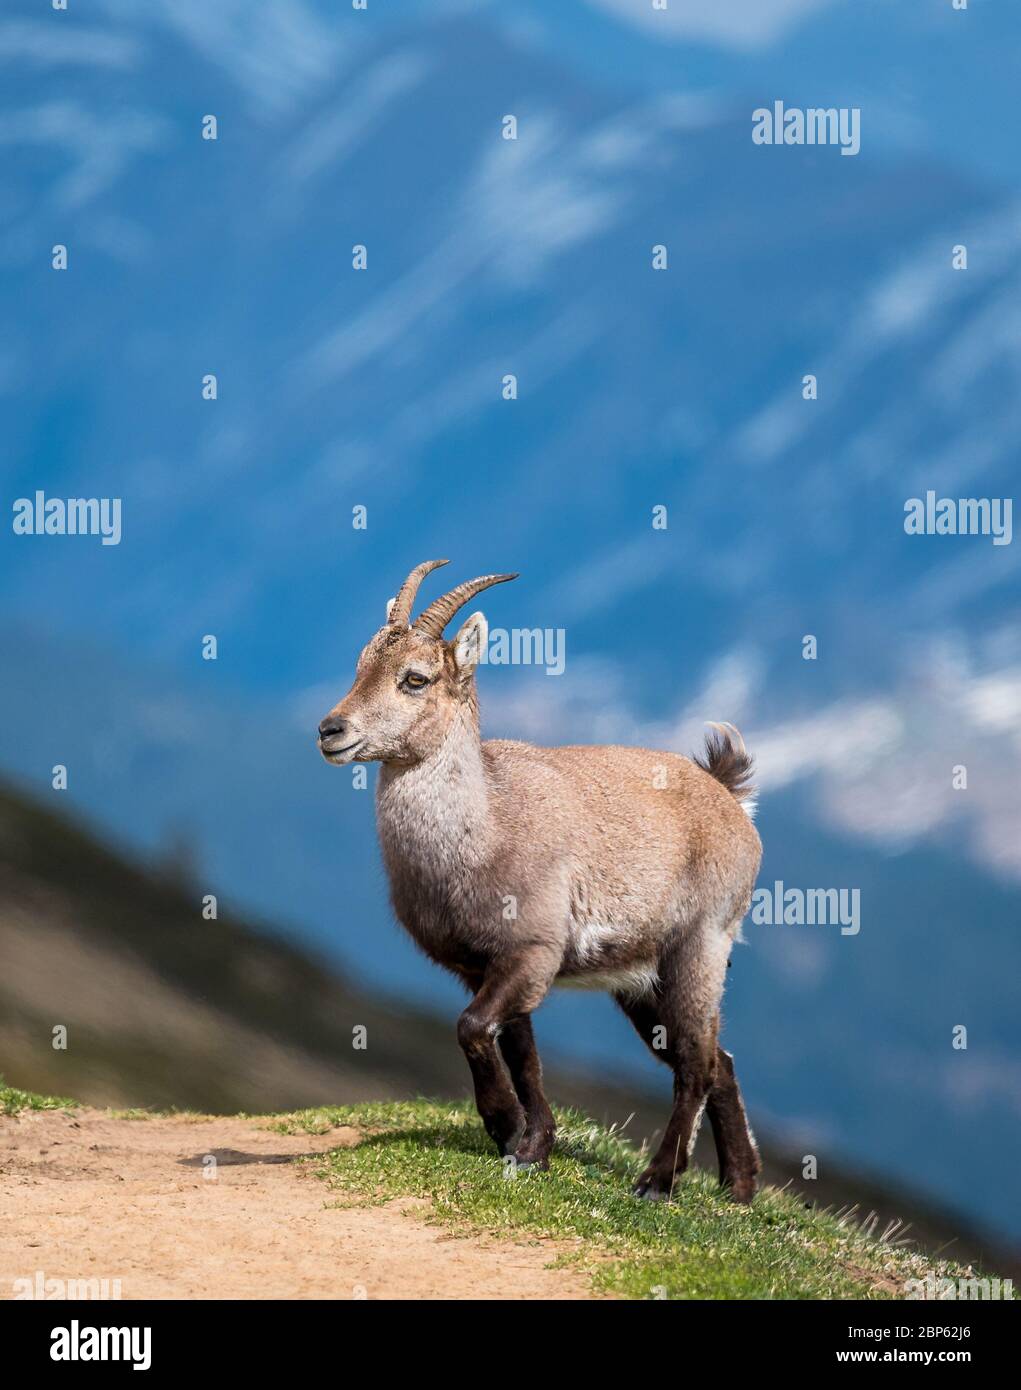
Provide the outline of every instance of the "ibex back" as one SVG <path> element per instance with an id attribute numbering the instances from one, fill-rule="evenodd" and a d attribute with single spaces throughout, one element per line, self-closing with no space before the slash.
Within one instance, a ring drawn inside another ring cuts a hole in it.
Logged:
<path id="1" fill-rule="evenodd" d="M 332 763 L 380 761 L 376 817 L 396 915 L 424 952 L 463 981 L 474 997 L 459 1019 L 458 1038 L 470 1066 L 479 1113 L 491 1138 L 520 1164 L 547 1168 L 556 1128 L 544 1091 L 530 1017 L 554 984 L 610 991 L 648 1046 L 674 1073 L 674 1109 L 659 1148 L 635 1187 L 641 1197 L 666 1198 L 687 1163 L 704 1107 L 708 1111 L 719 1155 L 721 1181 L 738 1201 L 752 1199 L 760 1166 L 729 1055 L 718 1046 L 719 1009 L 730 950 L 751 897 L 762 849 L 750 816 L 750 762 L 736 729 L 718 725 L 701 760 L 629 747 L 545 747 L 480 737 L 474 669 L 488 637 L 484 616 L 474 612 L 449 642 L 442 635 L 453 614 L 483 589 L 517 576 L 492 574 L 460 585 L 411 620 L 412 606 L 424 575 L 447 561 L 428 561 L 414 569 L 387 610 L 387 620 L 359 656 L 353 687 L 318 726 L 321 754 Z"/>

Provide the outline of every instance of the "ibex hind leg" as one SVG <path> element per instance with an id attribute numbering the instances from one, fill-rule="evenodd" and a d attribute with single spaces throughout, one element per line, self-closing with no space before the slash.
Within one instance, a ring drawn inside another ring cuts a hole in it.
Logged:
<path id="1" fill-rule="evenodd" d="M 730 1055 L 718 1046 L 716 1077 L 707 1097 L 706 1109 L 712 1128 L 717 1151 L 721 1186 L 727 1188 L 736 1202 L 750 1201 L 756 1190 L 756 1179 L 761 1167 L 758 1153 L 748 1123 Z M 661 1025 L 656 1000 L 648 997 L 636 1000 L 617 997 L 617 1002 L 655 1057 L 662 1062 L 669 1062 L 658 1044 L 660 1036 L 654 1030 Z"/>
<path id="2" fill-rule="evenodd" d="M 717 1040 L 719 1006 L 731 938 L 716 923 L 703 921 L 674 929 L 664 941 L 658 964 L 659 985 L 656 994 L 634 1001 L 617 999 L 655 1056 L 669 1065 L 674 1073 L 674 1107 L 660 1146 L 635 1186 L 637 1194 L 654 1200 L 669 1197 L 678 1177 L 685 1171 L 703 1113 L 716 1086 L 721 1054 Z M 740 1097 L 735 1088 L 723 1087 L 713 1108 L 729 1122 L 715 1133 L 719 1147 L 721 1133 L 726 1144 L 735 1137 L 734 1096 Z M 736 1147 L 732 1155 L 721 1154 L 721 1170 L 736 1171 L 741 1156 Z"/>
<path id="3" fill-rule="evenodd" d="M 717 1150 L 721 1186 L 728 1189 L 735 1202 L 750 1202 L 755 1195 L 761 1163 L 757 1148 L 749 1126 L 731 1055 L 718 1047 L 716 1077 L 707 1099 L 706 1110 L 712 1129 Z"/>

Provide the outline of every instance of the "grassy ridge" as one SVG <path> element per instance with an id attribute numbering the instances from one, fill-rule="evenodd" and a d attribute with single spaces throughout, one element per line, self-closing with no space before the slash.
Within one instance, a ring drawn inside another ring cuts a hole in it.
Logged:
<path id="1" fill-rule="evenodd" d="M 966 1272 L 948 1262 L 934 1262 L 903 1245 L 891 1244 L 864 1233 L 852 1220 L 811 1208 L 790 1194 L 767 1188 L 749 1208 L 727 1202 L 711 1176 L 696 1169 L 684 1179 L 678 1199 L 669 1204 L 642 1202 L 631 1196 L 630 1185 L 644 1163 L 638 1151 L 617 1135 L 570 1111 L 558 1113 L 559 1133 L 550 1173 L 507 1173 L 469 1104 L 420 1102 L 314 1109 L 278 1119 L 273 1125 L 283 1133 L 322 1132 L 335 1125 L 354 1125 L 364 1136 L 358 1147 L 334 1150 L 315 1163 L 316 1171 L 347 1203 L 382 1202 L 399 1195 L 430 1198 L 438 1220 L 452 1227 L 514 1239 L 552 1239 L 563 1246 L 557 1260 L 579 1262 L 591 1275 L 593 1292 L 634 1299 L 867 1299 L 904 1297 L 904 1281 L 932 1272 L 957 1278 Z"/>
<path id="2" fill-rule="evenodd" d="M 64 1098 L 40 1095 L 4 1085 L 0 1076 L 0 1116 L 14 1116 L 25 1110 L 47 1110 L 73 1108 L 77 1102 Z"/>

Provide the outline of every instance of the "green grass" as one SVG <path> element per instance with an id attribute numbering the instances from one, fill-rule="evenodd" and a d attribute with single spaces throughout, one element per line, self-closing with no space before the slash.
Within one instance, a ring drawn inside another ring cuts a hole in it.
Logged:
<path id="1" fill-rule="evenodd" d="M 733 1205 L 720 1192 L 713 1176 L 697 1169 L 685 1177 L 672 1204 L 641 1202 L 628 1189 L 644 1162 L 637 1150 L 616 1134 L 569 1110 L 558 1113 L 559 1134 L 550 1173 L 523 1172 L 509 1178 L 469 1104 L 418 1102 L 315 1109 L 276 1119 L 271 1126 L 283 1133 L 324 1132 L 336 1125 L 354 1125 L 363 1134 L 360 1144 L 310 1161 L 345 1203 L 381 1203 L 399 1195 L 430 1198 L 436 1219 L 447 1226 L 516 1240 L 557 1241 L 562 1248 L 555 1260 L 579 1265 L 591 1278 L 593 1292 L 633 1299 L 866 1299 L 903 1297 L 904 1281 L 930 1273 L 957 1278 L 966 1272 L 947 1261 L 933 1261 L 905 1246 L 885 1242 L 859 1228 L 853 1219 L 809 1208 L 794 1195 L 766 1188 L 749 1208 Z"/>
<path id="2" fill-rule="evenodd" d="M 75 1108 L 76 1102 L 66 1098 L 43 1096 L 4 1085 L 2 1076 L 0 1079 L 0 1116 L 15 1116 L 25 1109 L 34 1111 Z"/>

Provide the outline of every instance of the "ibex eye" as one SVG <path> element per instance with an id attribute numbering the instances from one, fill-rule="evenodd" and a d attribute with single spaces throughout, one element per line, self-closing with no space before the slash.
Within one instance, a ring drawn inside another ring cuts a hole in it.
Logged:
<path id="1" fill-rule="evenodd" d="M 427 677 L 416 672 L 409 672 L 405 677 L 403 683 L 406 687 L 417 690 L 423 688 L 430 683 Z"/>

